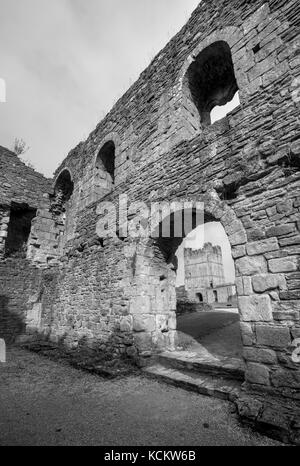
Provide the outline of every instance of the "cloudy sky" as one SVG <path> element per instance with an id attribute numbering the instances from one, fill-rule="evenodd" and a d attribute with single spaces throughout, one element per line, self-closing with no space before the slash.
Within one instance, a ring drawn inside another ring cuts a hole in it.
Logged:
<path id="1" fill-rule="evenodd" d="M 49 176 L 72 148 L 80 141 L 85 139 L 116 101 L 138 77 L 156 54 L 185 23 L 200 0 L 0 0 L 1 21 L 0 36 L 0 77 L 6 81 L 6 103 L 0 103 L 0 144 L 11 148 L 16 137 L 24 139 L 30 148 L 26 157 L 38 170 Z"/>

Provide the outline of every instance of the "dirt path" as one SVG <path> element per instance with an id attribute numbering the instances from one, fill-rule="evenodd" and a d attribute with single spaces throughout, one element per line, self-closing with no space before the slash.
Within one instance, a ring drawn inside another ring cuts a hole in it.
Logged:
<path id="1" fill-rule="evenodd" d="M 8 362 L 0 367 L 0 445 L 150 445 L 272 445 L 277 443 L 254 433 L 247 428 L 241 427 L 231 412 L 232 406 L 226 402 L 201 396 L 139 376 L 131 376 L 118 380 L 109 381 L 93 375 L 79 371 L 67 365 L 54 362 L 32 353 L 15 348 L 8 351 Z"/>

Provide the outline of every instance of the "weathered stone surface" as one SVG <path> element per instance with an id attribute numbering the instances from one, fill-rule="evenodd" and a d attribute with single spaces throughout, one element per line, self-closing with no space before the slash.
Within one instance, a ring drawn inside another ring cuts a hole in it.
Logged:
<path id="1" fill-rule="evenodd" d="M 146 314 L 141 314 L 139 315 L 134 315 L 133 318 L 133 330 L 136 332 L 146 332 L 144 331 L 150 332 L 154 331 L 156 327 L 156 319 L 154 315 Z"/>
<path id="2" fill-rule="evenodd" d="M 251 325 L 250 323 L 242 322 L 240 322 L 240 326 L 241 334 L 243 345 L 248 346 L 249 346 L 255 343 L 256 338 Z"/>
<path id="3" fill-rule="evenodd" d="M 297 257 L 287 257 L 289 258 L 284 258 L 272 259 L 268 261 L 268 264 L 270 272 L 274 273 L 287 272 L 292 272 L 297 270 L 298 266 L 298 261 Z"/>
<path id="4" fill-rule="evenodd" d="M 269 228 L 266 232 L 266 236 L 270 237 L 277 236 L 283 236 L 294 232 L 295 230 L 295 225 L 293 224 L 285 224 L 287 225 L 282 225 Z"/>
<path id="5" fill-rule="evenodd" d="M 272 321 L 272 307 L 270 297 L 267 295 L 253 295 L 251 296 L 242 296 L 238 298 L 239 308 L 242 320 L 245 321 Z"/>
<path id="6" fill-rule="evenodd" d="M 5 363 L 6 361 L 6 347 L 5 340 L 0 338 L 0 363 Z"/>
<path id="7" fill-rule="evenodd" d="M 250 256 L 262 254 L 266 252 L 268 252 L 279 249 L 279 245 L 277 239 L 273 238 L 270 238 L 270 239 L 248 243 L 246 247 L 247 252 Z"/>
<path id="8" fill-rule="evenodd" d="M 249 361 L 266 364 L 276 364 L 277 362 L 277 358 L 276 353 L 274 350 L 259 348 L 244 348 L 243 355 L 246 360 Z"/>
<path id="9" fill-rule="evenodd" d="M 235 259 L 245 256 L 246 252 L 246 249 L 244 245 L 242 245 L 238 246 L 232 247 L 232 257 Z"/>
<path id="10" fill-rule="evenodd" d="M 260 293 L 277 288 L 281 289 L 286 289 L 286 283 L 284 275 L 280 274 L 260 274 L 252 277 L 252 282 L 253 290 Z"/>
<path id="11" fill-rule="evenodd" d="M 247 363 L 247 365 L 245 375 L 246 381 L 247 381 L 254 384 L 265 385 L 270 385 L 269 370 L 265 365 L 254 363 Z"/>
<path id="12" fill-rule="evenodd" d="M 243 230 L 240 231 L 229 235 L 229 241 L 232 246 L 236 246 L 245 244 L 247 241 L 247 236 L 245 231 Z"/>
<path id="13" fill-rule="evenodd" d="M 245 257 L 237 259 L 235 263 L 236 264 L 236 268 L 237 274 L 244 275 L 251 275 L 268 272 L 267 271 L 267 263 L 264 257 L 262 256 L 254 256 L 250 257 Z"/>
<path id="14" fill-rule="evenodd" d="M 291 339 L 290 332 L 288 327 L 281 326 L 277 326 L 257 325 L 256 330 L 257 344 L 277 348 L 286 347 L 291 344 Z"/>
<path id="15" fill-rule="evenodd" d="M 298 370 L 291 371 L 282 369 L 277 369 L 272 373 L 271 378 L 272 384 L 276 387 L 288 387 L 300 390 L 300 371 Z"/>
<path id="16" fill-rule="evenodd" d="M 120 331 L 123 332 L 131 332 L 133 328 L 133 317 L 131 316 L 123 316 L 125 317 L 121 317 L 120 324 Z"/>

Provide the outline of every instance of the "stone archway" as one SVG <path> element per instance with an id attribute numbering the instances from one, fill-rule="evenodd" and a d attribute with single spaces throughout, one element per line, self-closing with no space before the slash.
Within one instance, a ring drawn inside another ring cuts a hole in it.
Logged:
<path id="1" fill-rule="evenodd" d="M 174 350 L 176 346 L 176 293 L 175 289 L 176 277 L 176 265 L 175 252 L 183 240 L 185 235 L 180 238 L 169 238 L 145 239 L 136 245 L 134 254 L 135 270 L 133 293 L 130 304 L 130 310 L 133 320 L 133 330 L 135 342 L 138 350 L 142 352 L 147 351 L 155 352 L 163 350 Z M 235 213 L 225 202 L 220 200 L 216 192 L 212 189 L 204 198 L 204 222 L 218 221 L 223 225 L 231 246 L 233 259 L 235 260 L 236 251 L 245 245 L 247 238 L 245 230 L 241 221 L 239 221 Z"/>

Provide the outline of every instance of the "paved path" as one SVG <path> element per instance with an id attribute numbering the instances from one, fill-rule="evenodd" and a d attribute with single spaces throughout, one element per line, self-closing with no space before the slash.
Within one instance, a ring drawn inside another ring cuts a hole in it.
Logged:
<path id="1" fill-rule="evenodd" d="M 212 354 L 216 356 L 226 356 L 230 357 L 241 358 L 243 349 L 242 345 L 239 321 L 239 316 L 238 312 L 217 310 L 208 312 L 195 312 L 183 315 L 177 318 L 177 328 L 179 332 L 179 344 L 185 349 L 196 352 L 199 347 L 200 351 L 202 346 Z"/>
<path id="2" fill-rule="evenodd" d="M 232 405 L 224 401 L 205 397 L 135 375 L 118 380 L 108 381 L 96 376 L 79 371 L 67 365 L 54 362 L 36 354 L 15 348 L 8 351 L 8 363 L 0 365 L 0 445 L 107 445 L 111 446 L 132 445 L 173 445 L 177 446 L 210 445 L 272 445 L 277 443 L 267 438 L 263 437 L 240 425 L 231 412 Z"/>

